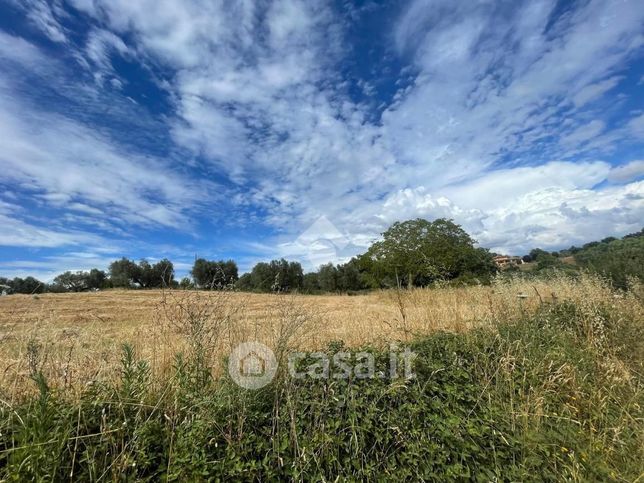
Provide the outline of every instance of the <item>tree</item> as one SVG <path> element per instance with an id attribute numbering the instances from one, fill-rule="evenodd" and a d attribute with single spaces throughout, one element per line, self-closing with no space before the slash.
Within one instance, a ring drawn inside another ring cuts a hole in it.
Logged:
<path id="1" fill-rule="evenodd" d="M 250 285 L 253 290 L 261 292 L 271 292 L 276 275 L 271 268 L 271 264 L 264 262 L 258 262 L 253 268 L 250 275 Z"/>
<path id="2" fill-rule="evenodd" d="M 79 271 L 75 272 L 67 271 L 54 278 L 53 285 L 48 288 L 53 291 L 57 292 L 66 291 L 78 292 L 90 289 L 99 289 L 104 287 L 107 277 L 104 271 L 93 268 L 89 272 L 83 271 Z"/>
<path id="3" fill-rule="evenodd" d="M 348 263 L 335 265 L 331 263 L 325 264 L 319 267 L 317 272 L 308 273 L 303 276 L 302 288 L 304 292 L 313 293 L 321 291 L 326 292 L 344 292 L 357 290 L 361 290 L 368 287 L 364 275 L 361 270 L 358 258 L 353 258 Z"/>
<path id="4" fill-rule="evenodd" d="M 76 272 L 67 271 L 54 278 L 54 285 L 60 286 L 62 290 L 66 291 L 79 292 L 85 290 L 87 287 L 86 283 L 87 281 L 84 273 L 80 271 Z"/>
<path id="5" fill-rule="evenodd" d="M 236 264 L 233 260 L 223 261 L 211 261 L 201 258 L 195 261 L 191 273 L 196 286 L 201 288 L 218 289 L 233 285 L 238 281 L 238 269 Z"/>
<path id="6" fill-rule="evenodd" d="M 224 275 L 226 284 L 234 285 L 239 278 L 238 272 L 238 268 L 236 262 L 230 259 L 222 263 L 222 268 Z"/>
<path id="7" fill-rule="evenodd" d="M 139 266 L 134 262 L 124 257 L 119 260 L 112 262 L 109 267 L 110 280 L 113 287 L 131 288 L 135 284 L 141 284 L 141 271 Z"/>
<path id="8" fill-rule="evenodd" d="M 315 293 L 320 291 L 320 289 L 318 273 L 312 272 L 304 274 L 303 279 L 303 283 L 302 290 L 307 293 Z"/>
<path id="9" fill-rule="evenodd" d="M 248 282 L 252 290 L 262 292 L 286 292 L 303 288 L 304 276 L 300 262 L 289 262 L 283 258 L 279 260 L 273 260 L 269 263 L 261 262 L 255 265 L 252 270 Z"/>
<path id="10" fill-rule="evenodd" d="M 342 265 L 337 266 L 338 275 L 337 280 L 337 289 L 343 291 L 352 291 L 361 290 L 367 287 L 360 271 L 358 262 L 355 257 L 348 262 Z"/>
<path id="11" fill-rule="evenodd" d="M 318 272 L 318 282 L 321 290 L 327 292 L 334 292 L 338 290 L 338 270 L 332 263 L 328 263 L 328 264 L 320 266 Z"/>
<path id="12" fill-rule="evenodd" d="M 194 285 L 189 277 L 183 277 L 179 283 L 179 288 L 186 290 L 188 290 L 194 288 Z"/>
<path id="13" fill-rule="evenodd" d="M 19 277 L 16 277 L 8 284 L 11 288 L 14 293 L 27 294 L 33 294 L 40 293 L 44 292 L 45 284 L 31 276 L 29 276 L 23 279 Z"/>
<path id="14" fill-rule="evenodd" d="M 368 288 L 377 288 L 383 285 L 382 280 L 382 274 L 377 262 L 366 253 L 365 254 L 361 254 L 355 257 L 355 264 L 359 271 L 361 284 Z"/>
<path id="15" fill-rule="evenodd" d="M 235 288 L 242 291 L 252 291 L 253 287 L 251 281 L 251 275 L 250 273 L 246 273 L 239 277 L 239 278 L 235 285 Z"/>
<path id="16" fill-rule="evenodd" d="M 106 283 L 107 279 L 107 274 L 102 270 L 97 269 L 93 268 L 85 275 L 86 279 L 86 284 L 88 289 L 100 289 L 105 288 Z"/>
<path id="17" fill-rule="evenodd" d="M 632 238 L 643 237 L 644 235 L 644 229 L 643 227 L 640 231 L 625 235 L 623 238 L 624 239 Z"/>
<path id="18" fill-rule="evenodd" d="M 536 269 L 541 270 L 548 269 L 556 267 L 560 267 L 562 263 L 557 256 L 547 251 L 537 248 L 530 251 L 529 256 L 532 261 L 537 263 Z"/>
<path id="19" fill-rule="evenodd" d="M 195 260 L 193 267 L 191 271 L 191 275 L 197 287 L 209 286 L 213 279 L 211 275 L 210 268 L 210 262 L 202 258 Z"/>
<path id="20" fill-rule="evenodd" d="M 302 287 L 303 283 L 303 271 L 300 262 L 290 262 L 282 258 L 279 260 L 272 260 L 269 265 L 269 269 L 272 279 L 270 290 L 274 292 L 286 292 L 296 290 Z"/>
<path id="21" fill-rule="evenodd" d="M 133 279 L 134 283 L 138 284 L 140 288 L 148 288 L 154 285 L 154 278 L 155 274 L 152 266 L 146 259 L 139 260 L 138 269 L 133 271 Z"/>
<path id="22" fill-rule="evenodd" d="M 170 287 L 174 285 L 174 268 L 172 262 L 167 259 L 163 259 L 153 265 L 145 260 L 141 260 L 138 264 L 126 258 L 111 262 L 109 269 L 112 286 L 116 287 L 133 288 L 131 287 L 148 288 Z"/>
<path id="23" fill-rule="evenodd" d="M 164 258 L 152 266 L 151 269 L 150 286 L 155 287 L 172 287 L 174 283 L 174 267 L 172 262 L 166 258 Z"/>
<path id="24" fill-rule="evenodd" d="M 303 285 L 304 275 L 302 267 L 299 262 L 289 262 L 289 285 L 290 289 L 295 290 L 299 290 Z"/>
<path id="25" fill-rule="evenodd" d="M 619 240 L 612 240 L 585 248 L 575 254 L 575 260 L 581 266 L 610 278 L 616 288 L 626 289 L 629 285 L 629 276 L 644 281 L 644 237 L 631 235 Z"/>
<path id="26" fill-rule="evenodd" d="M 366 261 L 376 277 L 386 284 L 406 285 L 410 288 L 414 285 L 425 285 L 436 280 L 450 280 L 475 272 L 481 275 L 488 275 L 495 272 L 488 251 L 474 247 L 474 241 L 461 227 L 450 220 L 438 219 L 432 222 L 420 218 L 418 219 L 395 223 L 383 233 L 383 239 L 373 244 L 366 253 Z"/>

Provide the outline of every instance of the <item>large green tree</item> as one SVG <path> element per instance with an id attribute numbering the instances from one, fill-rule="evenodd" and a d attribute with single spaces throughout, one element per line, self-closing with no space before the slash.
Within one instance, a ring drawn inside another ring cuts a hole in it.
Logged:
<path id="1" fill-rule="evenodd" d="M 67 271 L 55 277 L 53 281 L 56 286 L 60 287 L 59 291 L 66 291 L 79 292 L 87 289 L 85 273 L 80 271 L 76 272 Z"/>
<path id="2" fill-rule="evenodd" d="M 425 285 L 437 280 L 449 280 L 468 275 L 481 276 L 493 273 L 495 269 L 491 256 L 487 251 L 475 247 L 475 241 L 458 225 L 448 219 L 438 219 L 432 222 L 420 218 L 396 223 L 383 233 L 382 240 L 375 242 L 361 259 L 361 265 L 368 270 L 382 283 L 412 286 L 417 285 Z"/>
<path id="3" fill-rule="evenodd" d="M 174 284 L 174 277 L 175 273 L 173 264 L 169 259 L 165 258 L 152 265 L 151 270 L 151 275 L 149 278 L 149 287 L 172 287 Z"/>
<path id="4" fill-rule="evenodd" d="M 109 268 L 110 276 L 110 281 L 113 287 L 121 287 L 130 288 L 134 287 L 145 288 L 150 288 L 171 287 L 174 283 L 174 268 L 172 262 L 167 259 L 163 259 L 153 265 L 145 260 L 141 260 L 138 265 L 133 261 L 126 258 L 122 258 L 111 263 Z"/>
<path id="5" fill-rule="evenodd" d="M 94 268 L 89 271 L 90 272 L 85 272 L 85 277 L 87 288 L 92 289 L 100 289 L 106 287 L 107 275 L 103 270 L 101 270 Z"/>
<path id="6" fill-rule="evenodd" d="M 330 263 L 320 266 L 317 273 L 317 282 L 320 290 L 326 292 L 343 292 L 360 290 L 366 288 L 365 284 L 358 265 L 357 259 L 355 258 L 344 264 L 334 265 Z"/>
<path id="7" fill-rule="evenodd" d="M 124 257 L 119 260 L 112 262 L 109 267 L 110 280 L 113 287 L 129 288 L 141 282 L 141 268 L 133 261 Z"/>

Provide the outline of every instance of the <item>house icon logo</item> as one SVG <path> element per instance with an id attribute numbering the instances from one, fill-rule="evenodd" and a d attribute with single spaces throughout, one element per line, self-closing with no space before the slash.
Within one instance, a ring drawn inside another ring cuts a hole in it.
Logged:
<path id="1" fill-rule="evenodd" d="M 277 370 L 277 362 L 274 354 L 272 350 L 266 346 L 258 342 L 247 342 L 239 345 L 234 349 L 230 356 L 228 363 L 228 370 L 231 377 L 238 385 L 247 389 L 258 389 L 265 386 L 271 382 L 274 377 Z"/>
<path id="2" fill-rule="evenodd" d="M 352 242 L 325 216 L 321 216 L 298 237 L 294 242 L 295 246 L 299 247 L 299 251 L 305 253 L 312 268 L 317 269 L 321 264 L 336 260 L 340 253 Z"/>
<path id="3" fill-rule="evenodd" d="M 239 373 L 244 376 L 253 377 L 260 377 L 264 375 L 266 371 L 266 361 L 258 354 L 252 351 L 241 359 L 239 362 Z"/>

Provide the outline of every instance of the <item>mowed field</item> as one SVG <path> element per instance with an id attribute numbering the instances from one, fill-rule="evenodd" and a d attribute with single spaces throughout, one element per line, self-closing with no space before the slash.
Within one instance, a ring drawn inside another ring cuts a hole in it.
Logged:
<path id="1" fill-rule="evenodd" d="M 512 321 L 537 310 L 540 305 L 570 299 L 583 306 L 609 302 L 621 310 L 641 312 L 642 304 L 617 295 L 597 278 L 585 277 L 575 280 L 563 277 L 531 282 L 514 279 L 499 281 L 491 286 L 454 287 L 395 291 L 379 291 L 357 296 L 337 295 L 283 295 L 227 292 L 136 290 L 110 290 L 92 293 L 47 294 L 35 296 L 13 295 L 0 298 L 0 369 L 3 375 L 0 385 L 0 393 L 7 398 L 19 398 L 34 391 L 29 375 L 42 370 L 51 386 L 78 391 L 93 381 L 110 379 L 118 375 L 122 344 L 131 343 L 139 356 L 149 361 L 152 372 L 161 375 L 170 371 L 177 353 L 190 349 L 190 343 L 198 337 L 206 341 L 213 372 L 220 373 L 225 356 L 239 343 L 258 340 L 272 348 L 314 350 L 324 349 L 331 341 L 341 341 L 351 349 L 367 345 L 382 347 L 439 330 L 461 332 L 480 326 L 493 326 L 499 321 Z"/>

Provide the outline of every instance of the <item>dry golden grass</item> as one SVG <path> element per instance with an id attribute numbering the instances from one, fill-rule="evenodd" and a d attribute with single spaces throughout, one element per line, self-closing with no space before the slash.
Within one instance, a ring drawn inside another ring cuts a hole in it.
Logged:
<path id="1" fill-rule="evenodd" d="M 13 399 L 26 394 L 30 374 L 42 370 L 51 385 L 78 391 L 90 382 L 113 377 L 118 371 L 122 343 L 132 343 L 140 357 L 150 361 L 152 371 L 158 374 L 167 373 L 178 351 L 190 350 L 190 341 L 200 337 L 205 340 L 214 372 L 220 371 L 223 358 L 234 345 L 243 341 L 258 340 L 277 350 L 296 347 L 307 350 L 324 348 L 330 341 L 341 340 L 350 347 L 372 344 L 381 346 L 438 330 L 465 331 L 477 326 L 493 326 L 495 322 L 515 320 L 536 310 L 540 305 L 558 300 L 573 300 L 592 314 L 594 305 L 607 303 L 632 316 L 642 318 L 642 304 L 636 295 L 618 296 L 599 279 L 589 276 L 574 280 L 562 276 L 534 282 L 516 279 L 499 281 L 492 286 L 450 287 L 404 291 L 381 291 L 359 296 L 331 295 L 321 296 L 169 291 L 105 291 L 96 293 L 46 294 L 37 297 L 17 295 L 0 298 L 0 368 L 3 372 L 0 387 L 0 397 Z M 189 321 L 200 317 L 206 326 L 197 328 Z"/>

